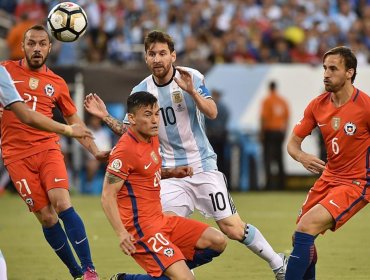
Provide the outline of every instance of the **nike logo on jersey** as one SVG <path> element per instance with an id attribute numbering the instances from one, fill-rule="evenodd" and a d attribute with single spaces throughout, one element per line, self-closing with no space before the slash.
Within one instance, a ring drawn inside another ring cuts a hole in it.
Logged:
<path id="1" fill-rule="evenodd" d="M 337 207 L 337 208 L 341 208 L 332 200 L 330 200 L 329 203 Z"/>
<path id="2" fill-rule="evenodd" d="M 55 178 L 54 181 L 57 182 L 63 181 L 67 179 L 61 178 Z"/>
<path id="3" fill-rule="evenodd" d="M 300 257 L 294 255 L 290 255 L 290 257 L 294 258 L 298 258 L 299 260 Z"/>
<path id="4" fill-rule="evenodd" d="M 13 84 L 24 82 L 25 81 L 16 80 L 11 81 L 13 82 Z"/>
<path id="5" fill-rule="evenodd" d="M 327 124 L 322 124 L 318 123 L 317 125 L 320 127 L 325 126 Z"/>
<path id="6" fill-rule="evenodd" d="M 152 162 L 151 161 L 148 165 L 144 165 L 144 169 L 146 170 L 151 166 Z"/>
<path id="7" fill-rule="evenodd" d="M 87 239 L 87 237 L 85 237 L 85 238 L 79 241 L 75 241 L 75 244 L 78 245 Z"/>

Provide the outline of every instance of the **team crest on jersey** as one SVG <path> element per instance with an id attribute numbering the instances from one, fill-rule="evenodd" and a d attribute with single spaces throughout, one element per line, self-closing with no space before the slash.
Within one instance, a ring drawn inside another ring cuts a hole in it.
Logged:
<path id="1" fill-rule="evenodd" d="M 47 84 L 44 89 L 46 95 L 50 97 L 54 94 L 55 91 L 53 85 L 49 84 Z"/>
<path id="2" fill-rule="evenodd" d="M 357 128 L 355 124 L 351 122 L 347 122 L 344 126 L 344 130 L 347 135 L 351 136 L 355 134 Z"/>
<path id="3" fill-rule="evenodd" d="M 27 198 L 25 201 L 27 204 L 28 205 L 31 207 L 35 206 L 34 205 L 34 203 L 32 199 L 33 198 Z"/>
<path id="4" fill-rule="evenodd" d="M 338 117 L 333 117 L 331 121 L 331 125 L 334 130 L 338 130 L 340 126 L 341 119 Z"/>
<path id="5" fill-rule="evenodd" d="M 173 257 L 174 255 L 174 249 L 170 248 L 165 248 L 164 251 L 164 255 L 168 257 Z"/>
<path id="6" fill-rule="evenodd" d="M 159 160 L 157 155 L 153 150 L 150 155 L 153 161 L 157 164 L 159 163 Z"/>
<path id="7" fill-rule="evenodd" d="M 183 95 L 181 91 L 175 91 L 171 93 L 172 99 L 173 102 L 176 103 L 181 103 L 183 100 Z"/>
<path id="8" fill-rule="evenodd" d="M 37 89 L 39 83 L 39 79 L 31 77 L 29 80 L 29 87 L 33 90 Z"/>
<path id="9" fill-rule="evenodd" d="M 115 159 L 111 164 L 111 169 L 117 172 L 119 172 L 122 166 L 122 161 L 119 159 Z"/>

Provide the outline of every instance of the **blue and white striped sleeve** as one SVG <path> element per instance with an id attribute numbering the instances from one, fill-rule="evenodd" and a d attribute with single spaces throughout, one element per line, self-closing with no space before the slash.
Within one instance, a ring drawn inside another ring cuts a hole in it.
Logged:
<path id="1" fill-rule="evenodd" d="M 22 102 L 23 100 L 16 89 L 8 72 L 3 66 L 0 66 L 0 102 L 2 106 L 7 107 L 12 104 L 12 103 L 21 101 Z"/>

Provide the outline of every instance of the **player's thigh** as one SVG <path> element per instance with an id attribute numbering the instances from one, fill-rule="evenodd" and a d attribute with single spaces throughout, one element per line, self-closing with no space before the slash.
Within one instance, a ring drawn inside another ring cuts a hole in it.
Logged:
<path id="1" fill-rule="evenodd" d="M 193 275 L 188 267 L 185 262 L 186 261 L 181 260 L 181 261 L 176 262 L 171 265 L 165 270 L 164 274 L 169 278 L 172 280 L 191 280 L 195 279 L 194 275 Z"/>
<path id="2" fill-rule="evenodd" d="M 68 190 L 69 185 L 68 180 L 68 176 L 66 168 L 64 161 L 64 158 L 60 150 L 53 149 L 43 152 L 43 159 L 40 165 L 40 179 L 45 187 L 47 191 L 56 188 L 62 188 Z"/>
<path id="3" fill-rule="evenodd" d="M 236 208 L 232 199 L 227 189 L 227 185 L 226 180 L 224 174 L 218 171 L 210 171 L 197 174 L 187 180 L 192 186 L 192 197 L 194 201 L 196 208 L 205 216 L 214 218 L 216 221 L 230 217 L 236 213 Z"/>
<path id="4" fill-rule="evenodd" d="M 329 186 L 328 182 L 325 181 L 321 179 L 318 179 L 315 183 L 314 185 L 309 191 L 302 205 L 298 215 L 296 223 L 298 224 L 301 218 L 311 209 L 321 201 L 327 196 L 330 190 L 330 186 Z"/>
<path id="5" fill-rule="evenodd" d="M 10 177 L 16 189 L 20 196 L 25 202 L 28 206 L 30 211 L 35 212 L 40 210 L 49 204 L 49 201 L 46 190 L 43 187 L 40 181 L 38 170 L 37 162 L 37 156 L 30 156 L 28 158 L 16 161 L 6 166 Z"/>
<path id="6" fill-rule="evenodd" d="M 219 252 L 222 252 L 225 248 L 227 244 L 227 242 L 224 234 L 220 231 L 212 227 L 208 227 L 202 234 L 198 240 L 196 247 L 198 249 L 203 249 L 207 248 L 215 250 Z"/>
<path id="7" fill-rule="evenodd" d="M 312 235 L 316 236 L 317 234 L 322 233 L 334 226 L 334 220 L 331 214 L 325 207 L 320 204 L 317 204 L 313 207 L 306 213 L 302 216 L 297 226 L 297 231 L 306 233 Z"/>
<path id="8" fill-rule="evenodd" d="M 179 216 L 186 217 L 190 216 L 194 212 L 194 208 L 195 208 L 191 193 L 189 193 L 189 184 L 185 180 L 177 178 L 168 178 L 170 179 L 161 180 L 161 187 L 160 194 L 162 207 L 164 212 L 172 212 Z"/>
<path id="9" fill-rule="evenodd" d="M 173 264 L 181 260 L 186 260 L 180 249 L 172 242 L 167 234 L 161 231 L 160 231 L 147 234 L 142 238 L 135 243 L 136 251 L 132 256 L 139 265 L 150 275 L 154 277 L 158 277 L 162 275 L 165 270 Z"/>
<path id="10" fill-rule="evenodd" d="M 201 249 L 197 245 L 202 236 L 207 230 L 209 227 L 209 225 L 202 222 L 191 219 L 186 218 L 177 216 L 171 216 L 167 218 L 168 220 L 166 225 L 163 229 L 167 234 L 171 236 L 171 241 L 179 248 L 186 259 L 192 259 L 196 248 Z M 202 249 L 207 247 L 205 245 Z"/>
<path id="11" fill-rule="evenodd" d="M 368 204 L 368 202 L 365 198 L 364 194 L 366 191 L 366 187 L 362 187 L 347 185 L 338 185 L 332 188 L 327 196 L 319 203 L 328 210 L 335 221 L 335 224 L 332 230 L 336 230 L 343 225 L 352 217 Z"/>

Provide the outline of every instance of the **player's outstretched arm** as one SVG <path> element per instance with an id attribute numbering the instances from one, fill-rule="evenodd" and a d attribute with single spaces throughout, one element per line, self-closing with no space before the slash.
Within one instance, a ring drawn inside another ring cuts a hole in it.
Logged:
<path id="1" fill-rule="evenodd" d="M 315 174 L 318 174 L 322 172 L 325 168 L 325 162 L 321 160 L 317 157 L 311 154 L 308 154 L 303 151 L 301 147 L 304 138 L 299 137 L 293 132 L 288 142 L 287 146 L 287 150 L 290 156 L 294 159 L 299 162 L 309 171 Z"/>
<path id="2" fill-rule="evenodd" d="M 14 102 L 9 107 L 22 122 L 32 127 L 49 132 L 53 132 L 67 136 L 72 137 L 89 139 L 93 138 L 91 131 L 84 126 L 78 125 L 72 125 L 72 126 L 59 123 L 47 117 L 42 114 L 32 110 L 23 102 Z"/>
<path id="3" fill-rule="evenodd" d="M 205 98 L 199 94 L 195 88 L 193 83 L 192 78 L 189 72 L 185 70 L 180 67 L 176 67 L 176 70 L 179 71 L 180 75 L 180 79 L 179 79 L 175 77 L 174 79 L 178 86 L 192 96 L 192 97 L 195 102 L 197 107 L 204 115 L 210 119 L 215 119 L 217 116 L 218 112 L 216 104 L 213 99 L 209 98 Z"/>
<path id="4" fill-rule="evenodd" d="M 106 106 L 102 99 L 96 94 L 94 93 L 90 93 L 85 97 L 84 104 L 85 109 L 91 114 L 99 118 L 104 122 L 105 122 L 110 129 L 115 133 L 118 135 L 122 135 L 127 131 L 128 125 L 124 124 L 123 122 L 116 119 L 110 115 L 106 108 Z"/>
<path id="5" fill-rule="evenodd" d="M 117 202 L 117 194 L 122 187 L 124 182 L 122 178 L 108 172 L 106 172 L 104 180 L 102 193 L 101 200 L 103 210 L 106 216 L 119 239 L 120 243 L 120 248 L 126 255 L 130 255 L 136 251 L 134 244 L 135 240 L 133 236 L 129 233 L 127 231 L 122 222 L 120 218 Z"/>
<path id="6" fill-rule="evenodd" d="M 162 168 L 161 171 L 161 177 L 162 179 L 171 178 L 183 178 L 189 176 L 191 177 L 193 174 L 193 168 L 189 166 L 178 166 L 180 167 L 170 168 Z"/>
<path id="7" fill-rule="evenodd" d="M 108 160 L 110 151 L 100 151 L 92 138 L 78 138 L 77 140 L 79 141 L 81 145 L 85 147 L 96 159 L 102 161 L 106 161 Z M 77 114 L 74 114 L 70 116 L 65 116 L 65 119 L 68 124 L 72 126 L 74 125 L 78 125 L 85 128 L 87 127 Z"/>

